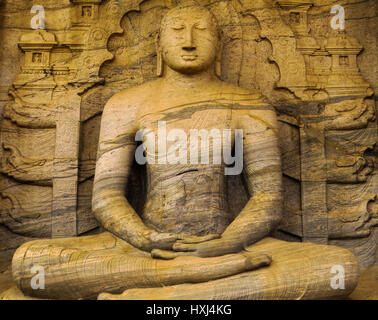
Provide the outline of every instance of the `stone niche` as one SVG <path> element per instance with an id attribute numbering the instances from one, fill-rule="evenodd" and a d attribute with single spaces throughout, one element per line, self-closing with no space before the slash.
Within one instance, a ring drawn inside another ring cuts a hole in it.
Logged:
<path id="1" fill-rule="evenodd" d="M 375 91 L 378 84 L 373 72 L 377 67 L 374 31 L 376 0 L 346 0 L 342 1 L 320 0 L 243 0 L 239 1 L 199 0 L 200 4 L 205 5 L 214 13 L 222 29 L 222 43 L 221 76 L 223 80 L 240 86 L 261 91 L 275 108 L 279 116 L 284 188 L 284 220 L 274 236 L 281 239 L 336 245 L 350 249 L 364 268 L 376 262 L 378 232 L 377 177 L 376 173 L 377 137 Z M 162 14 L 178 4 L 173 0 L 42 0 L 38 2 L 45 8 L 46 30 L 30 29 L 30 2 L 5 0 L 0 5 L 0 70 L 1 141 L 0 194 L 0 268 L 9 263 L 12 251 L 24 241 L 36 238 L 53 238 L 85 235 L 100 231 L 91 211 L 91 197 L 101 113 L 106 101 L 115 93 L 156 78 L 156 38 Z M 144 204 L 143 168 L 136 166 L 126 194 L 137 211 Z M 248 198 L 241 176 L 229 178 L 230 203 L 236 214 Z M 344 31 L 330 28 L 331 7 L 336 4 L 344 5 L 346 18 Z"/>

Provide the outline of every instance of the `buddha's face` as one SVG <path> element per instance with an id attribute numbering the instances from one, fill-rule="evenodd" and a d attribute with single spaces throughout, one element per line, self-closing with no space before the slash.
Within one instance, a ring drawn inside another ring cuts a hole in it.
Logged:
<path id="1" fill-rule="evenodd" d="M 163 20 L 160 36 L 160 47 L 164 62 L 172 69 L 178 72 L 188 74 L 199 73 L 208 69 L 215 61 L 219 43 L 218 35 L 217 24 L 210 12 L 203 8 L 197 7 L 188 7 L 171 11 Z"/>

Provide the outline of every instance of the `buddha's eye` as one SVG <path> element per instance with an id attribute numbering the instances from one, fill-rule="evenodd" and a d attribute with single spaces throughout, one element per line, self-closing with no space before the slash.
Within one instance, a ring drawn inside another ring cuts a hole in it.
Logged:
<path id="1" fill-rule="evenodd" d="M 176 30 L 183 30 L 185 28 L 184 25 L 175 25 L 171 27 L 173 28 L 171 29 Z"/>
<path id="2" fill-rule="evenodd" d="M 203 30 L 207 29 L 207 26 L 204 24 L 196 24 L 195 27 L 196 29 Z"/>

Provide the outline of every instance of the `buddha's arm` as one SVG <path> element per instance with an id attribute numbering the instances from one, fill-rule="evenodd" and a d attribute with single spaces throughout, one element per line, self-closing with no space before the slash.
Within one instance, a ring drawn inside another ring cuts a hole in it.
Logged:
<path id="1" fill-rule="evenodd" d="M 140 248 L 147 249 L 149 245 L 148 238 L 149 229 L 144 224 L 137 214 L 128 202 L 124 195 L 135 150 L 135 119 L 132 110 L 122 111 L 122 101 L 116 96 L 111 98 L 105 107 L 102 117 L 95 176 L 93 193 L 92 206 L 95 217 L 104 228 L 119 237 Z"/>
<path id="2" fill-rule="evenodd" d="M 278 145 L 278 137 L 276 116 L 274 110 L 255 110 L 240 114 L 237 121 L 243 132 L 244 143 L 243 144 L 243 168 L 249 192 L 252 196 L 246 205 L 232 223 L 227 228 L 222 235 L 227 247 L 240 249 L 262 239 L 274 230 L 277 226 L 281 218 L 282 206 L 282 178 L 280 152 Z"/>

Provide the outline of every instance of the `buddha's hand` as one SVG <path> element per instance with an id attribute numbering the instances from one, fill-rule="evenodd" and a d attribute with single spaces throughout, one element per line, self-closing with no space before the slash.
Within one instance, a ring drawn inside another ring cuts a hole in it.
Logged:
<path id="1" fill-rule="evenodd" d="M 175 243 L 179 241 L 185 241 L 185 243 L 199 243 L 208 241 L 214 239 L 221 237 L 219 234 L 211 234 L 204 236 L 195 236 L 183 234 L 169 233 L 162 233 L 152 230 L 144 234 L 144 236 L 148 242 L 149 251 L 156 249 L 165 250 L 172 250 Z"/>
<path id="2" fill-rule="evenodd" d="M 173 250 L 164 250 L 156 249 L 152 250 L 151 254 L 153 258 L 164 259 L 168 260 L 185 256 L 195 256 L 203 258 L 209 257 L 210 260 L 224 258 L 220 256 L 231 258 L 234 262 L 239 261 L 241 255 L 245 258 L 244 265 L 245 271 L 251 271 L 271 264 L 272 258 L 270 254 L 266 252 L 257 251 L 250 247 L 243 249 L 243 246 L 235 246 L 231 242 L 221 238 L 219 238 L 199 243 L 189 243 L 185 240 L 178 240 L 173 246 Z M 233 273 L 236 274 L 241 271 L 235 272 Z"/>
<path id="3" fill-rule="evenodd" d="M 243 247 L 239 245 L 235 245 L 232 241 L 228 241 L 225 239 L 220 237 L 215 239 L 210 239 L 206 241 L 197 242 L 191 241 L 187 239 L 180 239 L 175 242 L 172 247 L 172 251 L 162 250 L 153 250 L 151 253 L 154 258 L 167 259 L 171 259 L 175 258 L 179 256 L 187 256 L 210 257 L 221 256 L 223 255 L 241 252 L 243 249 Z"/>

